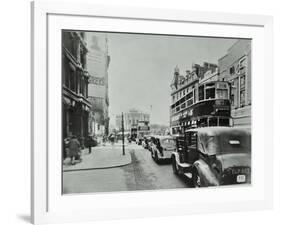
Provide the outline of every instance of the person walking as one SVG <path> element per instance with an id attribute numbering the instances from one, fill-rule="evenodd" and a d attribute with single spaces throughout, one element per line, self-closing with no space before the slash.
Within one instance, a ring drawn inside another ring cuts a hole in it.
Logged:
<path id="1" fill-rule="evenodd" d="M 71 164 L 74 165 L 75 163 L 75 157 L 78 157 L 80 160 L 81 162 L 80 153 L 79 155 L 80 151 L 80 143 L 76 137 L 76 136 L 73 135 L 70 140 L 69 143 L 69 155 L 71 160 Z"/>

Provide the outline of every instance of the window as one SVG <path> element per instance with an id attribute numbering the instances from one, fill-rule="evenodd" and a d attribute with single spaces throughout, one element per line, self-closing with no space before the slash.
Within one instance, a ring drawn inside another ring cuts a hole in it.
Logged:
<path id="1" fill-rule="evenodd" d="M 193 96 L 193 92 L 192 92 L 188 94 L 187 94 L 185 98 L 187 100 L 191 99 Z"/>
<path id="2" fill-rule="evenodd" d="M 206 99 L 211 99 L 215 98 L 215 88 L 206 88 Z"/>
<path id="3" fill-rule="evenodd" d="M 233 66 L 231 67 L 230 67 L 229 71 L 230 75 L 236 74 L 235 73 L 235 67 Z"/>
<path id="4" fill-rule="evenodd" d="M 226 89 L 217 89 L 216 92 L 216 98 L 221 99 L 228 99 L 228 90 Z"/>
<path id="5" fill-rule="evenodd" d="M 193 93 L 194 98 L 193 102 L 194 101 L 195 104 L 197 100 L 196 97 L 197 99 L 197 89 L 194 89 L 194 95 Z"/>
<path id="6" fill-rule="evenodd" d="M 187 146 L 189 147 L 193 147 L 195 148 L 197 144 L 197 133 L 195 132 L 190 132 L 188 133 L 187 134 Z"/>
<path id="7" fill-rule="evenodd" d="M 204 100 L 204 85 L 203 85 L 199 87 L 199 101 Z"/>
<path id="8" fill-rule="evenodd" d="M 245 76 L 241 76 L 240 79 L 240 89 L 244 89 L 245 87 Z"/>
<path id="9" fill-rule="evenodd" d="M 209 126 L 218 126 L 218 120 L 215 116 L 214 118 L 209 118 Z"/>
<path id="10" fill-rule="evenodd" d="M 70 89 L 75 92 L 75 74 L 74 70 L 70 70 Z"/>
<path id="11" fill-rule="evenodd" d="M 219 126 L 229 126 L 229 119 L 224 118 L 220 118 L 219 121 Z"/>
<path id="12" fill-rule="evenodd" d="M 234 94 L 231 94 L 231 100 L 230 98 L 231 102 L 231 105 L 234 106 Z"/>
<path id="13" fill-rule="evenodd" d="M 193 104 L 193 99 L 189 99 L 187 102 L 187 106 L 189 106 Z"/>
<path id="14" fill-rule="evenodd" d="M 245 106 L 245 90 L 241 90 L 240 93 L 240 105 L 241 107 Z"/>

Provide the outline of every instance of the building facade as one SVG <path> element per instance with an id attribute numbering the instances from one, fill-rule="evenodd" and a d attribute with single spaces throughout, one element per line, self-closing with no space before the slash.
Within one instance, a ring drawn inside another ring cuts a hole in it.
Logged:
<path id="1" fill-rule="evenodd" d="M 135 109 L 131 109 L 123 114 L 124 118 L 124 130 L 126 131 L 130 131 L 132 127 L 137 127 L 138 123 L 141 122 L 146 122 L 149 124 L 150 119 L 150 115 L 147 113 L 145 113 Z M 122 128 L 122 115 L 117 115 L 116 118 L 116 124 L 117 130 L 121 130 Z"/>
<path id="2" fill-rule="evenodd" d="M 227 81 L 231 83 L 231 109 L 232 107 L 231 113 L 233 120 L 234 126 L 238 126 L 249 127 L 251 126 L 251 40 L 238 40 L 228 49 L 227 54 L 218 60 L 219 72 L 219 79 Z"/>
<path id="3" fill-rule="evenodd" d="M 109 118 L 108 109 L 109 105 L 108 90 L 108 70 L 110 59 L 108 52 L 108 46 L 106 34 L 90 32 L 86 32 L 85 37 L 88 47 L 89 51 L 86 57 L 87 68 L 89 75 L 88 99 L 91 103 L 91 107 L 89 121 L 89 132 L 93 135 L 99 136 L 108 135 L 109 123 Z"/>
<path id="4" fill-rule="evenodd" d="M 88 81 L 89 77 L 87 72 L 86 57 L 88 51 L 87 46 L 85 40 L 85 33 L 81 32 L 66 31 L 62 31 L 62 96 L 63 138 L 66 138 L 75 135 L 79 137 L 83 145 L 83 141 L 88 134 L 88 121 L 89 113 L 91 106 L 90 102 L 87 100 L 88 96 Z"/>

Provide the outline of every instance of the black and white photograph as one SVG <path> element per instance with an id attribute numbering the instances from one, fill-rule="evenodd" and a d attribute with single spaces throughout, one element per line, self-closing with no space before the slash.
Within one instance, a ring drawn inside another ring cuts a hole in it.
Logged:
<path id="1" fill-rule="evenodd" d="M 62 30 L 61 48 L 62 70 L 61 108 L 62 116 L 61 146 L 62 164 L 62 194 L 73 194 L 130 191 L 148 191 L 166 189 L 214 187 L 219 192 L 221 186 L 232 186 L 251 185 L 251 76 L 251 54 L 252 40 L 243 38 L 213 37 L 173 35 L 70 30 Z"/>

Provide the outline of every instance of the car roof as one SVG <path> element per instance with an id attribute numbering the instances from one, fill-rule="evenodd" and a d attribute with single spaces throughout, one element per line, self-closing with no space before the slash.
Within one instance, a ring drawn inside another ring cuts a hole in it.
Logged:
<path id="1" fill-rule="evenodd" d="M 169 135 L 151 135 L 151 137 L 161 139 L 159 140 L 165 139 L 169 139 L 167 138 L 171 139 L 174 139 L 174 137 Z"/>
<path id="2" fill-rule="evenodd" d="M 217 136 L 225 134 L 236 134 L 240 133 L 241 134 L 249 135 L 251 134 L 250 129 L 245 128 L 233 127 L 220 127 L 216 126 L 218 127 L 204 127 L 191 129 L 186 131 L 187 132 L 197 132 L 198 134 L 210 136 Z"/>

